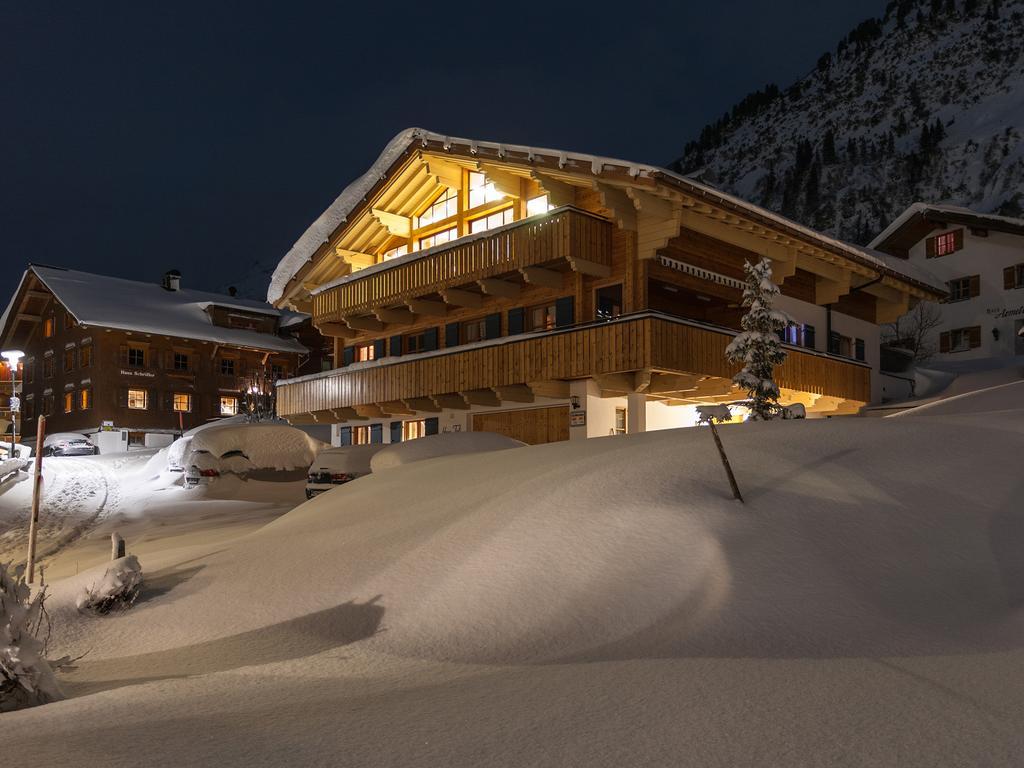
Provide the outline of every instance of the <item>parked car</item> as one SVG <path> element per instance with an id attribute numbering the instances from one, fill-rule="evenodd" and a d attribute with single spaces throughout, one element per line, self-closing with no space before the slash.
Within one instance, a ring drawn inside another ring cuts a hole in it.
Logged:
<path id="1" fill-rule="evenodd" d="M 309 499 L 334 487 L 371 473 L 371 459 L 377 452 L 386 447 L 382 444 L 372 444 L 329 448 L 320 452 L 309 469 L 306 488 L 306 497 Z"/>
<path id="2" fill-rule="evenodd" d="M 230 451 L 220 458 L 203 449 L 191 453 L 188 457 L 184 475 L 185 487 L 192 488 L 201 485 L 207 485 L 219 478 L 224 474 L 235 474 L 244 478 L 253 468 L 252 464 L 241 451 Z"/>
<path id="3" fill-rule="evenodd" d="M 98 454 L 98 449 L 85 435 L 77 433 L 55 433 L 44 438 L 43 456 L 77 456 Z"/>

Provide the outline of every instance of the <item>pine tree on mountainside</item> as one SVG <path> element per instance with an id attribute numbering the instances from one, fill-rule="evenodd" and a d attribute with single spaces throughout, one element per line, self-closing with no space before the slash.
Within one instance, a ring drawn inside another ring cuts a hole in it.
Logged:
<path id="1" fill-rule="evenodd" d="M 730 362 L 743 364 L 742 370 L 733 377 L 733 382 L 748 393 L 752 420 L 771 420 L 780 414 L 779 396 L 780 392 L 773 375 L 775 367 L 782 364 L 786 358 L 778 333 L 790 325 L 792 321 L 783 313 L 771 308 L 780 291 L 772 280 L 771 260 L 764 258 L 755 264 L 745 263 L 746 284 L 742 304 L 749 309 L 741 321 L 742 332 L 727 346 L 726 355 Z"/>

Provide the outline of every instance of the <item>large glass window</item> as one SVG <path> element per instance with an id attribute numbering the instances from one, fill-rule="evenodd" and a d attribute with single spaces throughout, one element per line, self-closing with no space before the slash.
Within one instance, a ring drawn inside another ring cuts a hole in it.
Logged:
<path id="1" fill-rule="evenodd" d="M 499 211 L 486 216 L 474 219 L 469 222 L 470 228 L 470 233 L 474 234 L 496 228 L 513 222 L 513 207 L 508 207 Z"/>
<path id="2" fill-rule="evenodd" d="M 128 389 L 128 408 L 142 410 L 147 409 L 148 401 L 148 394 L 146 389 Z"/>
<path id="3" fill-rule="evenodd" d="M 176 412 L 184 412 L 186 413 L 191 411 L 192 399 L 191 395 L 187 393 L 173 393 L 173 410 Z"/>
<path id="4" fill-rule="evenodd" d="M 552 207 L 549 202 L 549 198 L 546 194 L 527 199 L 527 216 L 529 217 L 544 213 L 552 209 Z"/>
<path id="5" fill-rule="evenodd" d="M 442 221 L 456 215 L 458 211 L 458 191 L 451 189 L 446 189 L 416 220 L 416 228 L 422 228 L 435 222 Z"/>
<path id="6" fill-rule="evenodd" d="M 385 261 L 407 255 L 408 251 L 408 245 L 402 244 L 386 251 L 383 255 L 383 260 Z"/>
<path id="7" fill-rule="evenodd" d="M 422 250 L 454 240 L 458 238 L 457 228 L 453 227 L 419 239 L 419 249 Z"/>
<path id="8" fill-rule="evenodd" d="M 596 294 L 596 316 L 598 320 L 609 320 L 618 317 L 622 314 L 622 284 L 612 285 L 597 289 Z"/>
<path id="9" fill-rule="evenodd" d="M 485 174 L 477 172 L 469 172 L 469 184 L 468 205 L 469 209 L 474 209 L 485 204 L 495 202 L 502 200 L 505 196 L 496 189 L 493 183 L 487 181 Z"/>

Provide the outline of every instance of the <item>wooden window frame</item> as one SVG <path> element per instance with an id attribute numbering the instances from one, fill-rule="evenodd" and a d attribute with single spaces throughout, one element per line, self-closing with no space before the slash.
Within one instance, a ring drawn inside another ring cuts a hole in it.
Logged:
<path id="1" fill-rule="evenodd" d="M 92 394 L 91 387 L 83 387 L 79 392 L 79 409 L 83 411 L 90 410 L 92 405 Z"/>
<path id="2" fill-rule="evenodd" d="M 149 402 L 149 393 L 147 389 L 141 388 L 128 388 L 127 395 L 127 408 L 131 410 L 148 410 Z M 135 402 L 139 402 L 137 395 L 140 393 L 142 394 L 141 405 L 133 405 L 133 393 L 136 393 Z"/>
<path id="3" fill-rule="evenodd" d="M 515 222 L 515 213 L 513 204 L 508 204 L 496 210 L 467 219 L 467 234 L 480 234 Z M 489 219 L 500 215 L 503 220 L 496 224 L 485 224 Z M 484 228 L 474 231 L 474 224 L 480 222 L 485 222 Z"/>
<path id="4" fill-rule="evenodd" d="M 1024 288 L 1024 263 L 1013 265 L 1004 268 L 1004 290 L 1014 290 Z"/>
<path id="5" fill-rule="evenodd" d="M 420 419 L 418 420 L 410 420 L 402 422 L 402 441 L 404 442 L 426 436 L 426 419 Z"/>
<path id="6" fill-rule="evenodd" d="M 187 352 L 174 350 L 176 351 L 172 351 L 172 370 L 180 372 L 188 372 L 192 370 L 192 355 Z M 179 358 L 184 359 L 184 366 L 179 366 Z"/>
<path id="7" fill-rule="evenodd" d="M 65 348 L 63 353 L 62 364 L 62 369 L 64 373 L 74 371 L 76 366 L 76 347 Z"/>
<path id="8" fill-rule="evenodd" d="M 374 341 L 363 344 L 353 346 L 353 362 L 370 362 L 376 359 L 375 355 L 376 345 Z"/>
<path id="9" fill-rule="evenodd" d="M 51 315 L 43 319 L 43 338 L 53 338 L 55 334 L 55 318 Z"/>
<path id="10" fill-rule="evenodd" d="M 614 414 L 614 422 L 611 431 L 611 435 L 624 435 L 628 433 L 628 408 L 623 406 L 616 406 Z M 620 418 L 621 414 L 621 427 L 619 426 Z"/>
<path id="11" fill-rule="evenodd" d="M 421 211 L 413 217 L 414 230 L 422 230 L 435 227 L 446 221 L 457 218 L 460 212 L 459 195 L 458 190 L 446 187 L 428 202 Z M 444 202 L 446 209 L 452 200 L 455 204 L 455 212 L 440 218 L 432 218 L 427 221 L 422 221 L 423 216 L 440 204 Z"/>
<path id="12" fill-rule="evenodd" d="M 926 258 L 939 258 L 953 254 L 963 249 L 964 245 L 964 231 L 962 228 L 940 233 L 931 237 L 926 240 Z"/>
<path id="13" fill-rule="evenodd" d="M 192 411 L 193 399 L 190 393 L 173 392 L 172 395 L 172 410 L 177 413 L 191 413 Z"/>
<path id="14" fill-rule="evenodd" d="M 237 375 L 238 368 L 237 363 L 237 359 L 233 357 L 225 357 L 223 356 L 219 358 L 218 372 L 220 376 L 228 376 L 233 377 Z M 225 363 L 230 369 L 230 371 L 225 371 Z"/>
<path id="15" fill-rule="evenodd" d="M 533 305 L 526 308 L 524 320 L 524 328 L 526 332 L 536 332 L 554 330 L 557 326 L 557 305 L 554 299 L 550 303 L 546 302 L 542 304 Z M 542 310 L 549 311 L 549 315 L 542 327 L 534 327 L 533 318 L 533 313 L 537 310 Z"/>
<path id="16" fill-rule="evenodd" d="M 67 414 L 74 412 L 74 401 L 75 403 L 74 391 L 70 390 L 64 393 L 63 400 L 63 412 Z"/>
<path id="17" fill-rule="evenodd" d="M 134 368 L 145 368 L 146 366 L 147 349 L 143 346 L 129 343 L 126 350 L 126 366 Z M 140 353 L 141 357 L 141 362 L 133 362 L 133 356 Z"/>
<path id="18" fill-rule="evenodd" d="M 239 398 L 235 396 L 219 395 L 219 406 L 218 411 L 221 416 L 228 417 L 238 415 L 239 411 Z M 230 411 L 225 411 L 225 401 L 231 401 L 232 407 Z"/>
<path id="19" fill-rule="evenodd" d="M 91 367 L 92 353 L 93 349 L 92 344 L 86 344 L 80 347 L 79 366 L 83 369 Z"/>

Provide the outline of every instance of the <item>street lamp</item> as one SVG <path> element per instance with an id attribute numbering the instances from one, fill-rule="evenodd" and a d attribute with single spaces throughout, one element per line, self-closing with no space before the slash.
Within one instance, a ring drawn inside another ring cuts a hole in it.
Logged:
<path id="1" fill-rule="evenodd" d="M 24 357 L 24 353 L 19 350 L 8 350 L 0 352 L 0 355 L 9 365 L 11 372 L 12 391 L 11 392 L 10 404 L 12 429 L 10 458 L 15 458 L 15 452 L 17 423 L 17 415 L 20 411 L 20 400 L 18 397 L 18 385 L 17 372 L 20 360 Z"/>

